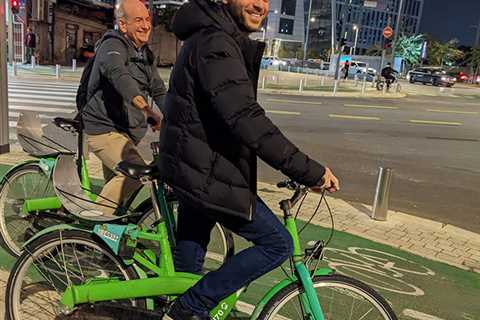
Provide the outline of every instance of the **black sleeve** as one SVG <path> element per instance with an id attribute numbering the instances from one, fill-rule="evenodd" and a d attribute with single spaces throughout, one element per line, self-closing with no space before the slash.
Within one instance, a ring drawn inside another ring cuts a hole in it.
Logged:
<path id="1" fill-rule="evenodd" d="M 132 103 L 132 99 L 137 96 L 141 96 L 137 81 L 131 76 L 127 69 L 128 51 L 127 47 L 118 39 L 113 38 L 104 41 L 99 48 L 95 58 L 100 70 L 101 74 L 108 79 L 108 80 L 116 90 L 122 97 L 125 102 Z"/>
<path id="2" fill-rule="evenodd" d="M 228 36 L 224 34 L 214 34 L 202 42 L 197 54 L 197 66 L 198 78 L 204 92 L 208 98 L 211 106 L 219 117 L 230 129 L 235 138 L 256 152 L 259 157 L 271 166 L 298 182 L 310 186 L 316 185 L 321 181 L 326 169 L 321 165 L 307 156 L 285 137 L 266 115 L 264 110 L 256 101 L 253 88 L 242 59 L 240 50 L 234 41 Z"/>

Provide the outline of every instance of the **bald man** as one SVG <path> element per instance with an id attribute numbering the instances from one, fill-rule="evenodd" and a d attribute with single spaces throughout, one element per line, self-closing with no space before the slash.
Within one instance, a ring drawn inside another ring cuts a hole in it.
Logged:
<path id="1" fill-rule="evenodd" d="M 107 32 L 100 41 L 96 50 L 95 58 L 88 84 L 87 103 L 82 109 L 81 116 L 89 147 L 102 162 L 106 183 L 97 201 L 99 210 L 106 215 L 114 215 L 119 205 L 141 187 L 140 182 L 124 176 L 115 170 L 118 163 L 124 160 L 139 164 L 145 164 L 136 147 L 147 132 L 147 118 L 153 118 L 153 129 L 158 131 L 162 117 L 161 113 L 150 106 L 147 102 L 149 95 L 153 100 L 159 109 L 163 109 L 165 89 L 164 82 L 160 79 L 156 66 L 156 59 L 147 44 L 152 28 L 150 15 L 144 4 L 137 0 L 124 0 L 117 3 L 115 13 L 117 30 Z"/>

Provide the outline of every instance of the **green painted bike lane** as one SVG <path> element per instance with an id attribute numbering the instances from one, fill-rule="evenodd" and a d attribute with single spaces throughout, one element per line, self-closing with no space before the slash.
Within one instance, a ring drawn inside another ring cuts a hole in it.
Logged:
<path id="1" fill-rule="evenodd" d="M 464 270 L 442 263 L 423 258 L 413 254 L 339 231 L 335 231 L 333 238 L 326 251 L 323 266 L 328 265 L 341 273 L 365 282 L 374 288 L 390 302 L 400 319 L 410 320 L 414 319 L 423 320 L 480 320 L 480 274 Z M 257 303 L 266 291 L 285 277 L 282 270 L 278 269 L 252 283 L 241 298 L 247 308 Z M 310 224 L 301 235 L 302 246 L 307 247 L 309 242 L 314 240 L 327 239 L 331 230 Z M 0 268 L 8 271 L 13 265 L 14 259 L 0 249 Z M 237 237 L 234 241 L 238 252 L 249 245 L 246 241 Z M 8 167 L 0 164 L 0 177 Z M 299 228 L 303 227 L 303 223 L 298 221 Z"/>

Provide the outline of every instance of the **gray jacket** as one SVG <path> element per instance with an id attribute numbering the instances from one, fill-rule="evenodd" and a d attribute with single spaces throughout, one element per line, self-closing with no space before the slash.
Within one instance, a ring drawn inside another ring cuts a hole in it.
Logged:
<path id="1" fill-rule="evenodd" d="M 110 132 L 120 132 L 128 134 L 136 144 L 145 136 L 147 125 L 144 113 L 133 105 L 131 100 L 136 96 L 143 96 L 147 102 L 147 97 L 150 96 L 162 111 L 164 104 L 165 86 L 157 71 L 155 57 L 147 45 L 138 50 L 130 40 L 117 31 L 109 31 L 103 37 L 97 50 L 88 85 L 88 93 L 89 99 L 82 111 L 82 117 L 85 133 L 93 135 L 102 134 Z"/>

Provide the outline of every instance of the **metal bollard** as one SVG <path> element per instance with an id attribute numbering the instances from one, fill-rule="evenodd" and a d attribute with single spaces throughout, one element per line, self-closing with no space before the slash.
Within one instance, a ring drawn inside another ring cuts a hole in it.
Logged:
<path id="1" fill-rule="evenodd" d="M 36 65 L 36 58 L 33 54 L 31 57 L 31 68 L 34 69 Z"/>
<path id="2" fill-rule="evenodd" d="M 56 73 L 56 79 L 60 79 L 60 65 L 58 64 L 56 64 L 56 70 L 55 75 Z"/>
<path id="3" fill-rule="evenodd" d="M 300 79 L 299 90 L 299 92 L 302 92 L 303 90 L 303 79 Z"/>
<path id="4" fill-rule="evenodd" d="M 325 83 L 325 78 L 323 75 L 321 78 L 321 86 L 323 87 Z"/>
<path id="5" fill-rule="evenodd" d="M 336 96 L 337 88 L 338 84 L 338 80 L 335 79 L 334 83 L 333 92 L 333 96 Z"/>
<path id="6" fill-rule="evenodd" d="M 265 89 L 266 79 L 265 75 L 262 79 L 262 89 Z"/>
<path id="7" fill-rule="evenodd" d="M 17 64 L 14 60 L 13 62 L 13 66 L 12 64 L 13 70 L 12 70 L 13 72 L 13 76 L 17 76 Z"/>
<path id="8" fill-rule="evenodd" d="M 307 87 L 307 79 L 309 78 L 305 77 L 304 82 L 304 87 Z"/>
<path id="9" fill-rule="evenodd" d="M 362 86 L 362 95 L 365 95 L 366 91 L 366 75 L 363 79 Z"/>
<path id="10" fill-rule="evenodd" d="M 377 185 L 376 187 L 372 213 L 372 219 L 382 221 L 386 221 L 387 219 L 389 203 L 390 195 L 390 189 L 392 178 L 393 169 L 380 167 L 379 170 Z"/>
<path id="11" fill-rule="evenodd" d="M 76 59 L 72 59 L 72 72 L 75 72 L 76 71 L 76 67 L 77 63 Z"/>

